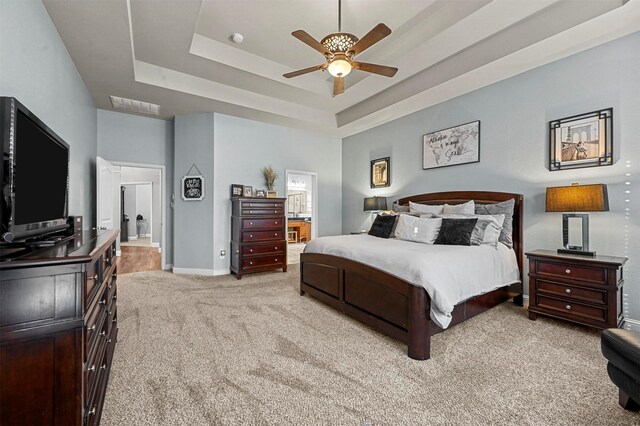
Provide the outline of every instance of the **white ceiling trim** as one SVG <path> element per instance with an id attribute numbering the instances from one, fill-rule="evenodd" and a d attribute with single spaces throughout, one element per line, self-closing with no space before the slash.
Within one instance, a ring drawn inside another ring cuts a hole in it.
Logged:
<path id="1" fill-rule="evenodd" d="M 229 46 L 199 34 L 194 33 L 189 53 L 245 71 L 250 70 L 251 73 L 282 83 L 315 93 L 328 97 L 332 96 L 332 86 L 327 80 L 319 77 L 323 73 L 310 74 L 291 79 L 284 78 L 282 74 L 294 71 L 291 68 L 281 64 L 231 46 Z"/>
<path id="2" fill-rule="evenodd" d="M 492 35 L 558 2 L 558 0 L 519 1 L 507 0 L 495 0 L 415 48 L 402 57 L 393 65 L 400 69 L 393 79 L 375 76 L 363 80 L 349 87 L 346 96 L 337 99 L 337 111 L 341 111 L 372 96 L 372 95 L 392 86 L 455 54 Z M 493 22 L 491 26 L 486 25 L 486 22 Z"/>
<path id="3" fill-rule="evenodd" d="M 630 34 L 640 30 L 640 1 L 631 1 L 624 6 L 534 44 L 486 65 L 375 112 L 363 118 L 340 127 L 338 134 L 343 138 L 372 128 L 489 85 L 588 49 Z M 603 33 L 602 28 L 609 28 L 610 31 Z"/>
<path id="4" fill-rule="evenodd" d="M 337 128 L 336 118 L 334 114 L 305 106 L 229 86 L 206 79 L 141 61 L 135 60 L 134 73 L 135 81 L 185 93 L 263 111 L 296 119 L 316 125 L 325 126 L 331 129 Z"/>

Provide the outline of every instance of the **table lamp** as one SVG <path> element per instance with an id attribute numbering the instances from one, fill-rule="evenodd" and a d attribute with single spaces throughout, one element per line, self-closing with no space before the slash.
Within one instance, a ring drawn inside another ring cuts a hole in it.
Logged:
<path id="1" fill-rule="evenodd" d="M 387 197 L 382 197 L 375 196 L 373 197 L 364 197 L 364 211 L 383 211 L 387 210 Z"/>
<path id="2" fill-rule="evenodd" d="M 557 249 L 558 253 L 581 255 L 586 256 L 595 256 L 595 252 L 589 250 L 589 217 L 588 213 L 576 213 L 578 212 L 609 211 L 607 188 L 606 184 L 598 184 L 586 185 L 572 184 L 571 186 L 555 187 L 550 187 L 546 189 L 546 212 L 563 212 L 563 249 Z M 582 230 L 582 240 L 581 245 L 570 245 L 569 240 L 569 218 L 576 218 L 581 220 Z"/>

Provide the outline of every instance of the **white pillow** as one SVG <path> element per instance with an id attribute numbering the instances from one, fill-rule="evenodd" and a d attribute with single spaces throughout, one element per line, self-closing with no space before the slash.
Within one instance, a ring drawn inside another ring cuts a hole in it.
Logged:
<path id="1" fill-rule="evenodd" d="M 431 214 L 442 214 L 444 205 L 429 205 L 409 202 L 410 213 Z"/>
<path id="2" fill-rule="evenodd" d="M 402 240 L 411 241 L 429 244 L 433 244 L 438 236 L 442 222 L 442 218 L 421 218 L 408 215 L 402 215 L 398 217 L 395 233 L 396 238 Z"/>
<path id="3" fill-rule="evenodd" d="M 475 203 L 473 199 L 465 203 L 453 205 L 444 204 L 442 214 L 464 214 L 471 215 L 475 214 Z"/>

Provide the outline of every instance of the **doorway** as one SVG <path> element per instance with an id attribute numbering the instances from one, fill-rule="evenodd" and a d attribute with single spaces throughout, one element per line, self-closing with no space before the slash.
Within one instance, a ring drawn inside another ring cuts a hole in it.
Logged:
<path id="1" fill-rule="evenodd" d="M 292 170 L 287 169 L 285 173 L 286 185 L 287 211 L 287 220 L 288 264 L 298 264 L 300 261 L 300 253 L 302 253 L 306 244 L 313 239 L 317 237 L 317 173 L 315 172 Z"/>
<path id="2" fill-rule="evenodd" d="M 165 166 L 109 161 L 98 157 L 97 162 L 98 168 L 97 191 L 98 215 L 97 222 L 101 229 L 120 228 L 120 237 L 117 241 L 117 254 L 120 258 L 118 272 L 123 273 L 166 269 L 166 251 L 164 247 L 166 240 L 165 218 L 166 212 L 166 199 L 165 195 L 166 181 Z"/>

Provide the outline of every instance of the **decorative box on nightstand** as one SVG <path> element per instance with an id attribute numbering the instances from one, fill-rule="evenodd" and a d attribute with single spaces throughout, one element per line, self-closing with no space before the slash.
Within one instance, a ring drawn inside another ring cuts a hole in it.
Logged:
<path id="1" fill-rule="evenodd" d="M 526 254 L 529 260 L 529 319 L 535 320 L 538 314 L 549 316 L 601 329 L 618 327 L 624 319 L 623 312 L 623 266 L 628 258 L 600 255 L 592 257 L 575 255 L 561 254 L 548 250 L 536 250 Z"/>

